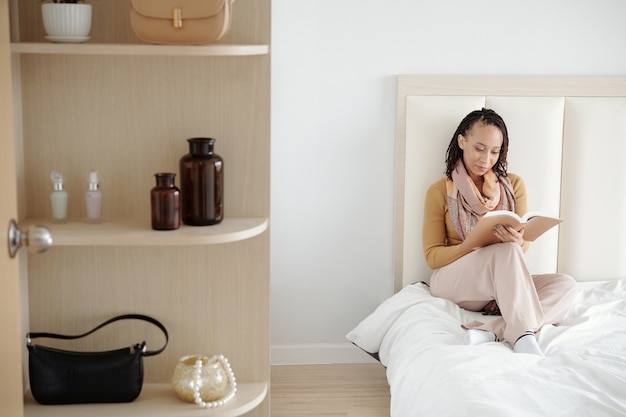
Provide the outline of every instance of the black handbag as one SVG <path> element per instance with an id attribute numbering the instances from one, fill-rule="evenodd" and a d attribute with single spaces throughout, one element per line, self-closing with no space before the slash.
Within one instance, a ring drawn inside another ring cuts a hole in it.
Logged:
<path id="1" fill-rule="evenodd" d="M 143 381 L 143 357 L 157 355 L 166 348 L 169 338 L 166 328 L 157 320 L 148 316 L 133 314 L 128 314 L 115 317 L 102 323 L 86 333 L 71 336 L 51 333 L 33 332 L 27 334 L 27 346 L 29 353 L 29 376 L 31 392 L 35 400 L 41 404 L 113 403 L 130 402 L 137 398 L 141 392 Z M 165 336 L 165 345 L 157 350 L 148 350 L 145 341 L 131 346 L 115 350 L 94 352 L 80 352 L 63 350 L 32 344 L 32 338 L 78 339 L 91 334 L 114 321 L 133 319 L 147 321 L 159 327 Z"/>

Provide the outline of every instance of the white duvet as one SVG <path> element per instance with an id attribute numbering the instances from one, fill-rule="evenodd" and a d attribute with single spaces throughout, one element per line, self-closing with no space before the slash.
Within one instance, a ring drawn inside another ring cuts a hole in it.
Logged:
<path id="1" fill-rule="evenodd" d="M 476 346 L 462 346 L 464 331 L 459 324 L 473 320 L 486 321 L 491 317 L 462 310 L 452 302 L 431 296 L 428 285 L 418 283 L 408 286 L 384 302 L 347 335 L 348 339 L 367 352 L 379 354 L 382 364 L 387 367 L 387 377 L 391 392 L 391 417 L 469 417 L 540 416 L 544 417 L 571 416 L 626 416 L 626 279 L 596 283 L 579 283 L 579 291 L 574 306 L 565 320 L 557 326 L 547 324 L 536 336 L 547 358 L 534 355 L 513 353 L 508 344 L 495 342 Z"/>

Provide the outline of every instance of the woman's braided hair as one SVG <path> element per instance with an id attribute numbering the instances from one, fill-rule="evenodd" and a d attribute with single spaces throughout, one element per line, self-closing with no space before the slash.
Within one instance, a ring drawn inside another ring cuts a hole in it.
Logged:
<path id="1" fill-rule="evenodd" d="M 459 147 L 458 140 L 458 135 L 466 135 L 475 123 L 479 122 L 485 125 L 492 125 L 497 127 L 502 132 L 503 140 L 498 160 L 492 169 L 497 177 L 503 177 L 507 175 L 507 156 L 509 140 L 506 125 L 503 119 L 494 110 L 483 108 L 480 110 L 475 110 L 470 113 L 462 120 L 451 139 L 446 154 L 446 169 L 445 173 L 447 178 L 452 180 L 452 173 L 458 161 L 463 159 L 463 150 Z"/>

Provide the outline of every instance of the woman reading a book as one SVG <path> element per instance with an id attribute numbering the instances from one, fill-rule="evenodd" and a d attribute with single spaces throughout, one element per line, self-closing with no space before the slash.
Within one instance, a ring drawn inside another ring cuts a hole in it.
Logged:
<path id="1" fill-rule="evenodd" d="M 481 248 L 463 249 L 458 247 L 484 214 L 494 210 L 510 210 L 521 216 L 527 211 L 527 199 L 525 185 L 521 177 L 507 173 L 507 155 L 509 140 L 505 122 L 495 111 L 483 108 L 470 113 L 461 122 L 451 140 L 446 155 L 446 177 L 431 185 L 426 195 L 423 231 L 423 245 L 427 263 L 434 271 L 431 278 L 431 291 L 433 295 L 451 300 L 464 309 L 489 313 L 500 313 L 500 317 L 487 323 L 475 322 L 463 324 L 467 331 L 463 344 L 476 344 L 504 340 L 511 344 L 515 352 L 528 353 L 544 356 L 534 335 L 544 324 L 559 323 L 570 309 L 576 293 L 576 283 L 570 276 L 563 274 L 531 275 L 525 263 L 524 254 L 530 244 L 524 240 L 523 231 L 497 224 L 492 231 L 498 242 Z"/>

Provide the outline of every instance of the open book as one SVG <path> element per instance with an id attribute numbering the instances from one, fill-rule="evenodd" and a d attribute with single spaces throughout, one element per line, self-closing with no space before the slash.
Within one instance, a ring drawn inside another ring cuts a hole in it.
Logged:
<path id="1" fill-rule="evenodd" d="M 481 218 L 471 232 L 459 246 L 459 250 L 463 251 L 471 249 L 475 249 L 495 243 L 502 242 L 497 237 L 493 235 L 493 231 L 498 224 L 505 226 L 510 226 L 518 231 L 523 229 L 523 236 L 526 241 L 533 241 L 548 230 L 562 222 L 561 219 L 538 212 L 529 212 L 521 217 L 512 211 L 500 210 L 496 210 L 487 213 Z"/>

